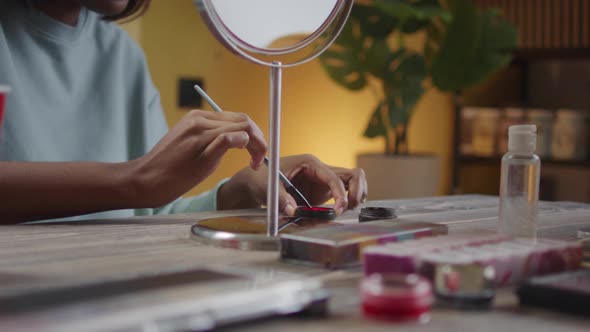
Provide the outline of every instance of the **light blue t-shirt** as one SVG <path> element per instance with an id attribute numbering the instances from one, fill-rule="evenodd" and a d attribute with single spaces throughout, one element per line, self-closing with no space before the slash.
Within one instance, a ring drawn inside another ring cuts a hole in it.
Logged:
<path id="1" fill-rule="evenodd" d="M 152 82 L 142 50 L 117 24 L 103 21 L 97 13 L 82 9 L 77 26 L 73 27 L 54 20 L 21 0 L 0 0 L 0 83 L 13 87 L 8 97 L 0 145 L 0 161 L 79 161 L 120 162 L 135 159 L 147 153 L 168 130 L 161 106 L 159 94 Z M 150 214 L 216 210 L 216 193 L 221 183 L 215 189 L 196 197 L 181 199 L 160 209 L 118 210 L 75 217 L 79 219 L 108 217 L 113 218 Z"/>

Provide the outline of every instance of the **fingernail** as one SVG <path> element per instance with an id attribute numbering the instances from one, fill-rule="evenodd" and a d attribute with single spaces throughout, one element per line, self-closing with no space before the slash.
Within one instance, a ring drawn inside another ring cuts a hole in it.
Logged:
<path id="1" fill-rule="evenodd" d="M 336 204 L 334 208 L 335 212 L 339 215 L 343 213 L 344 212 L 346 203 L 343 200 L 339 200 Z"/>
<path id="2" fill-rule="evenodd" d="M 290 216 L 293 216 L 295 213 L 295 207 L 289 202 L 288 202 L 285 207 L 285 213 Z"/>
<path id="3" fill-rule="evenodd" d="M 260 168 L 261 164 L 262 163 L 257 163 L 253 160 L 255 159 L 251 159 L 250 163 L 250 167 L 254 170 L 258 170 Z"/>
<path id="4" fill-rule="evenodd" d="M 343 214 L 344 210 L 344 207 L 341 206 L 336 209 L 336 213 L 339 215 Z"/>

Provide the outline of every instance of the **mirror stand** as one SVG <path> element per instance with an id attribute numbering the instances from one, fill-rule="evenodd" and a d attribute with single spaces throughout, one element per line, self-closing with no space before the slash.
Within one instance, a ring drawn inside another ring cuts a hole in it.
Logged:
<path id="1" fill-rule="evenodd" d="M 262 218 L 254 216 L 223 217 L 201 220 L 191 228 L 191 238 L 202 243 L 223 247 L 247 250 L 267 250 L 274 251 L 279 249 L 279 222 L 280 218 L 279 207 L 280 126 L 282 93 L 282 62 L 273 61 L 270 70 L 269 139 L 269 144 L 267 201 L 266 226 L 266 235 L 263 231 Z"/>
<path id="2" fill-rule="evenodd" d="M 326 221 L 307 220 L 295 223 L 294 218 L 282 217 L 279 213 L 279 190 L 280 124 L 282 93 L 282 70 L 311 61 L 328 48 L 336 38 L 344 26 L 355 0 L 285 0 L 193 0 L 212 34 L 229 50 L 247 60 L 270 68 L 270 103 L 268 177 L 266 219 L 263 215 L 213 218 L 199 221 L 191 228 L 191 238 L 199 242 L 218 246 L 249 250 L 279 250 L 279 232 L 294 232 L 316 226 Z M 303 33 L 304 37 L 290 45 L 272 48 L 267 42 L 275 40 L 277 37 L 299 35 Z"/>
<path id="3" fill-rule="evenodd" d="M 274 61 L 270 69 L 270 111 L 269 134 L 270 139 L 269 152 L 268 190 L 267 209 L 268 207 L 267 218 L 267 236 L 278 236 L 279 204 L 279 183 L 280 133 L 281 99 L 282 101 L 282 63 Z"/>

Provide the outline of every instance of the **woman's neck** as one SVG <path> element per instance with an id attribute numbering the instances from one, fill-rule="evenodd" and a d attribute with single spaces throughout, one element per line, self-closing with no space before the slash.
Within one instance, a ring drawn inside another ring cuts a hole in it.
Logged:
<path id="1" fill-rule="evenodd" d="M 77 25 L 81 9 L 80 1 L 72 0 L 60 0 L 42 1 L 34 0 L 33 3 L 36 8 L 51 17 L 63 23 L 71 26 L 75 26 Z"/>

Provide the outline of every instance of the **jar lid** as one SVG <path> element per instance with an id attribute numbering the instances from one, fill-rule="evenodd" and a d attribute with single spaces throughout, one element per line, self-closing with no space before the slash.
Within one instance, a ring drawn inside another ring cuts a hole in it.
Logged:
<path id="1" fill-rule="evenodd" d="M 536 125 L 514 125 L 509 127 L 508 133 L 509 135 L 508 146 L 508 150 L 512 152 L 521 153 L 534 153 L 536 146 Z"/>
<path id="2" fill-rule="evenodd" d="M 11 87 L 6 85 L 0 85 L 0 93 L 10 93 L 11 91 Z"/>
<path id="3" fill-rule="evenodd" d="M 395 209 L 391 208 L 383 207 L 362 207 L 359 216 L 359 222 L 363 222 L 368 221 L 386 219 L 393 219 L 397 218 L 395 213 Z"/>
<path id="4" fill-rule="evenodd" d="M 384 273 L 376 273 L 363 278 L 360 286 L 363 312 L 365 316 L 374 318 L 397 321 L 412 320 L 423 322 L 429 320 L 429 314 L 433 299 L 432 288 L 430 282 L 424 278 L 414 274 Z"/>

